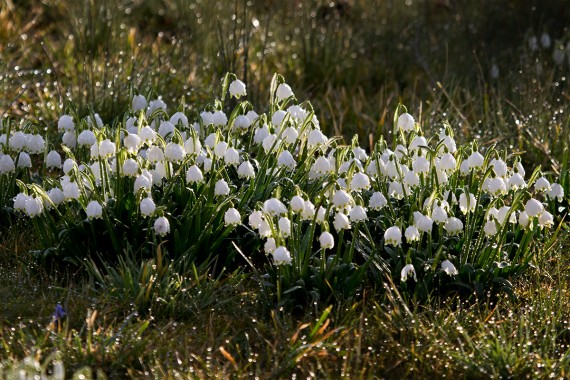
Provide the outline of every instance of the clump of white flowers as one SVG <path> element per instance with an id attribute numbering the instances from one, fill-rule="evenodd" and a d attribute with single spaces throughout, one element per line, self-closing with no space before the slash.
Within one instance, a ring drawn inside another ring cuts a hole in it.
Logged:
<path id="1" fill-rule="evenodd" d="M 20 171 L 41 171 L 33 165 L 46 155 L 43 167 L 51 172 L 45 188 L 19 181 L 20 193 L 11 193 L 14 211 L 52 223 L 60 218 L 67 223 L 99 225 L 92 220 L 103 219 L 110 228 L 109 234 L 133 223 L 150 245 L 162 240 L 173 256 L 195 250 L 208 257 L 231 247 L 230 240 L 247 239 L 248 256 L 261 254 L 270 269 L 278 271 L 293 289 L 309 271 L 316 279 L 336 272 L 329 267 L 347 263 L 351 268 L 387 268 L 405 284 L 412 277 L 417 285 L 470 280 L 469 268 L 488 270 L 497 261 L 520 260 L 534 251 L 518 243 L 531 241 L 557 223 L 557 203 L 567 200 L 564 187 L 538 171 L 528 176 L 518 159 L 494 149 L 481 149 L 476 142 L 462 146 L 455 143 L 451 126 L 447 125 L 432 137 L 424 135 L 412 112 L 399 107 L 394 117 L 392 145 L 381 139 L 370 152 L 358 146 L 356 138 L 350 146 L 326 135 L 309 103 L 298 103 L 290 86 L 276 75 L 270 111 L 257 113 L 249 102 L 241 102 L 231 113 L 221 98 L 193 117 L 183 105 L 172 114 L 164 100 L 135 95 L 119 129 L 106 125 L 95 115 L 82 120 L 75 115 L 62 115 L 56 124 L 61 140 L 47 142 L 39 135 L 22 131 L 0 132 L 0 187 Z M 238 99 L 247 95 L 246 85 L 234 76 L 225 85 L 230 97 Z M 507 234 L 515 243 L 508 249 L 525 251 L 503 256 Z M 186 246 L 206 241 L 200 248 Z M 431 281 L 429 276 L 440 276 L 441 281 Z M 348 283 L 337 279 L 329 283 Z"/>

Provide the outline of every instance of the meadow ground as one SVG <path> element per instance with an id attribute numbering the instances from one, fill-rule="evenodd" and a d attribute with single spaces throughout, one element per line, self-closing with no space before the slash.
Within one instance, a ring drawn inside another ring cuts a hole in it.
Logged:
<path id="1" fill-rule="evenodd" d="M 276 72 L 283 75 L 299 100 L 309 99 L 325 135 L 343 137 L 339 144 L 350 145 L 353 134 L 370 155 L 382 137 L 390 144 L 395 140 L 396 121 L 392 113 L 402 102 L 429 137 L 447 121 L 453 127 L 458 146 L 476 140 L 482 152 L 506 149 L 509 160 L 518 155 L 529 173 L 539 164 L 551 179 L 559 178 L 566 196 L 557 206 L 554 226 L 523 253 L 529 259 L 526 271 L 510 276 L 507 291 L 495 286 L 467 291 L 442 292 L 438 287 L 419 296 L 388 274 L 363 282 L 351 293 L 344 293 L 333 283 L 328 297 L 277 302 L 275 296 L 291 297 L 266 285 L 270 280 L 256 272 L 259 262 L 242 260 L 235 250 L 237 264 L 223 271 L 214 265 L 186 265 L 171 259 L 159 243 L 145 261 L 127 241 L 125 251 L 96 253 L 125 257 L 109 272 L 93 263 L 60 270 L 43 266 L 32 253 L 47 246 L 35 220 L 14 212 L 6 176 L 2 174 L 0 245 L 0 378 L 16 378 L 20 373 L 103 378 L 273 377 L 360 378 L 567 378 L 570 371 L 570 229 L 568 222 L 570 119 L 570 53 L 569 10 L 564 1 L 471 2 L 437 1 L 233 1 L 123 1 L 117 4 L 94 1 L 0 1 L 0 110 L 3 125 L 35 126 L 50 145 L 60 138 L 56 122 L 71 106 L 80 118 L 96 111 L 107 124 L 117 124 L 137 91 L 152 99 L 158 96 L 193 118 L 216 96 L 226 71 L 247 82 L 247 98 L 258 112 L 268 107 L 270 77 Z M 58 303 L 65 311 L 65 317 L 54 318 Z M 343 237 L 334 234 L 340 249 Z"/>

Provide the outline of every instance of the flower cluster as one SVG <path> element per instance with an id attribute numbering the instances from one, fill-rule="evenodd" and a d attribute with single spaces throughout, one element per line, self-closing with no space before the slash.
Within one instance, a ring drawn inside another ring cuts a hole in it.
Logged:
<path id="1" fill-rule="evenodd" d="M 61 134 L 61 147 L 46 154 L 45 166 L 60 176 L 47 182 L 45 188 L 24 184 L 15 199 L 13 208 L 31 217 L 44 217 L 47 223 L 55 223 L 52 214 L 57 214 L 63 228 L 80 219 L 107 228 L 114 244 L 124 238 L 115 232 L 136 220 L 149 243 L 162 239 L 175 256 L 207 250 L 210 258 L 226 239 L 239 239 L 238 228 L 254 241 L 248 255 L 266 254 L 268 267 L 284 272 L 292 285 L 303 279 L 331 276 L 342 276 L 333 268 L 366 268 L 369 260 L 406 284 L 432 277 L 455 278 L 471 268 L 488 270 L 499 261 L 514 267 L 528 258 L 530 240 L 555 224 L 554 205 L 566 199 L 562 185 L 552 183 L 537 170 L 528 177 L 518 158 L 507 160 L 505 153 L 471 144 L 457 147 L 449 124 L 429 140 L 411 114 L 400 106 L 395 113 L 393 146 L 381 139 L 370 154 L 358 146 L 356 139 L 347 146 L 325 136 L 309 103 L 299 103 L 281 76 L 275 76 L 269 111 L 257 113 L 247 101 L 240 102 L 232 112 L 225 111 L 223 98 L 205 109 L 194 120 L 182 111 L 170 114 L 167 104 L 160 98 L 148 101 L 142 94 L 135 95 L 120 127 L 105 126 L 96 113 L 80 122 L 73 116 L 63 115 L 56 125 Z M 43 139 L 16 133 L 0 137 L 4 152 L 37 153 L 46 149 Z M 232 98 L 247 96 L 246 85 L 235 78 L 226 89 Z M 14 170 L 12 157 L 5 153 L 0 158 L 0 172 Z M 54 233 L 53 247 L 61 236 Z"/>

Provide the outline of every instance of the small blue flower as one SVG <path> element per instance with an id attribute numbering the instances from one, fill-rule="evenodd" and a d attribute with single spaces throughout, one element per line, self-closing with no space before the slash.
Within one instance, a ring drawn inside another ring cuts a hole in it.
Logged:
<path id="1" fill-rule="evenodd" d="M 52 316 L 54 320 L 54 321 L 58 321 L 62 319 L 66 316 L 66 312 L 64 308 L 60 305 L 62 304 L 57 304 L 57 305 L 54 312 Z"/>

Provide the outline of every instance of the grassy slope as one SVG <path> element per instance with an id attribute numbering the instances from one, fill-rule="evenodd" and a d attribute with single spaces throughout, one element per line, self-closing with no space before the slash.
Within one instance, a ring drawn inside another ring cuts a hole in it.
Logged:
<path id="1" fill-rule="evenodd" d="M 175 105 L 185 93 L 185 101 L 200 107 L 209 97 L 218 75 L 228 69 L 248 74 L 252 100 L 264 99 L 264 84 L 275 69 L 287 75 L 301 98 L 312 99 L 328 134 L 359 133 L 362 141 L 391 129 L 389 111 L 399 99 L 420 113 L 423 124 L 435 125 L 448 117 L 464 139 L 480 137 L 485 144 L 496 142 L 526 150 L 525 161 L 557 168 L 564 146 L 552 141 L 568 141 L 568 110 L 567 79 L 558 68 L 533 72 L 536 58 L 547 65 L 548 56 L 524 57 L 525 28 L 511 25 L 512 40 L 500 41 L 503 47 L 511 43 L 516 49 L 490 49 L 471 56 L 472 45 L 442 39 L 443 29 L 421 27 L 450 23 L 455 12 L 421 3 L 407 15 L 406 9 L 378 7 L 372 18 L 390 17 L 402 21 L 380 31 L 382 38 L 375 39 L 374 22 L 348 22 L 335 12 L 315 30 L 302 18 L 310 12 L 290 6 L 284 10 L 301 18 L 301 31 L 312 35 L 304 49 L 291 47 L 283 36 L 290 32 L 298 47 L 302 40 L 259 3 L 246 10 L 258 18 L 262 28 L 256 31 L 234 28 L 231 23 L 215 24 L 212 12 L 229 21 L 235 9 L 201 9 L 204 27 L 192 23 L 196 16 L 178 2 L 144 2 L 127 18 L 125 11 L 108 13 L 93 3 L 70 8 L 61 2 L 30 2 L 30 13 L 1 0 L 0 25 L 1 113 L 48 123 L 55 121 L 67 96 L 84 109 L 90 105 L 108 121 L 123 107 L 133 86 L 145 91 L 152 88 Z M 220 280 L 192 279 L 186 285 L 192 296 L 163 301 L 159 290 L 147 299 L 118 289 L 119 297 L 99 292 L 95 280 L 57 278 L 31 266 L 26 253 L 35 247 L 26 224 L 0 231 L 0 344 L 0 361 L 17 367 L 26 356 L 44 360 L 57 349 L 69 372 L 88 366 L 117 378 L 126 373 L 137 377 L 191 374 L 201 377 L 232 374 L 247 377 L 331 376 L 408 378 L 446 375 L 471 378 L 568 376 L 570 334 L 569 261 L 567 253 L 570 243 L 567 229 L 549 251 L 539 253 L 535 268 L 516 283 L 518 300 L 502 298 L 465 303 L 453 298 L 419 305 L 403 300 L 392 286 L 381 284 L 333 307 L 327 317 L 324 304 L 294 315 L 269 307 L 259 295 L 257 282 L 239 273 Z M 561 37 L 561 26 L 516 9 L 510 11 L 514 21 L 539 30 L 543 23 Z M 354 39 L 377 49 L 346 60 L 338 72 L 336 56 L 347 48 L 359 51 Z M 499 83 L 492 83 L 487 74 L 491 54 L 506 70 Z M 251 31 L 249 63 L 229 35 L 243 36 Z M 67 325 L 49 325 L 56 303 L 62 303 L 68 312 Z M 472 23 L 484 32 L 488 17 L 484 6 L 456 11 L 480 15 Z M 418 31 L 436 42 L 420 45 L 420 55 L 412 47 Z M 335 44 L 318 42 L 323 27 L 326 34 L 336 30 Z M 464 22 L 449 24 L 461 39 Z M 465 62 L 453 56 L 466 57 L 477 70 L 465 70 Z M 411 18 L 417 18 L 418 29 L 405 27 Z M 557 2 L 551 2 L 545 14 L 557 12 Z M 262 26 L 271 25 L 276 32 L 272 39 Z M 522 73 L 508 65 L 517 57 Z M 269 51 L 257 60 L 252 51 Z M 472 39 L 486 41 L 482 31 Z M 164 17 L 155 13 L 157 8 L 165 9 Z M 289 48 L 300 55 L 292 60 Z M 137 309 L 141 302 L 152 310 Z M 361 33 L 353 25 L 363 25 Z M 181 30 L 191 30 L 189 38 Z"/>

